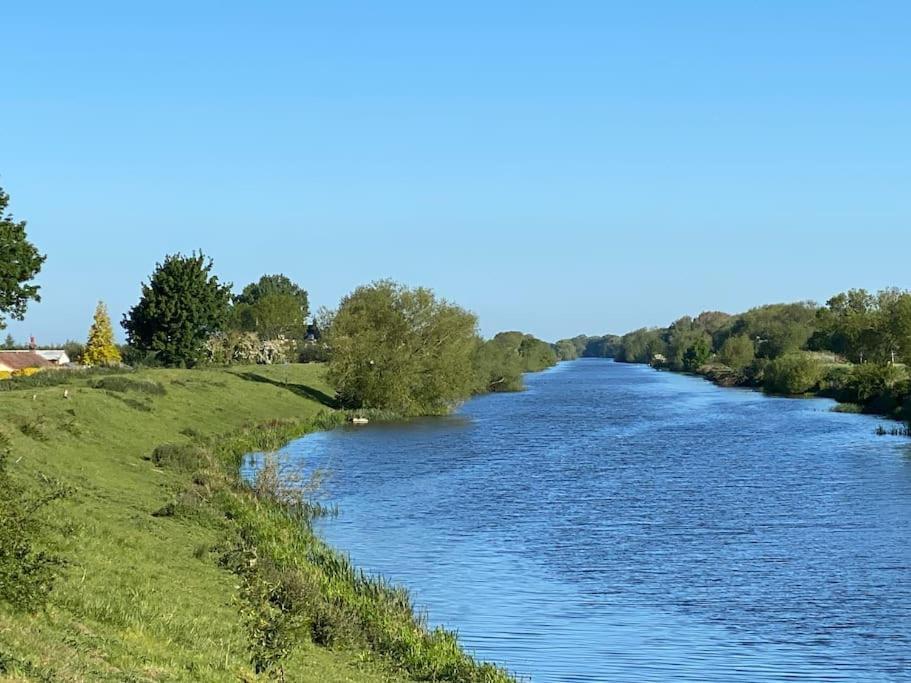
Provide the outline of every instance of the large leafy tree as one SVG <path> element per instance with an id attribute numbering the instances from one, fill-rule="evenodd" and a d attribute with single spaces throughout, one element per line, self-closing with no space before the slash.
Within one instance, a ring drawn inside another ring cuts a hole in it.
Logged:
<path id="1" fill-rule="evenodd" d="M 15 221 L 7 211 L 10 196 L 0 188 L 0 330 L 5 327 L 5 315 L 18 320 L 23 320 L 29 300 L 40 301 L 39 287 L 31 283 L 40 270 L 45 258 L 27 238 L 25 221 Z"/>
<path id="2" fill-rule="evenodd" d="M 139 302 L 124 317 L 122 323 L 131 346 L 142 351 L 155 353 L 158 360 L 167 365 L 178 366 L 193 366 L 201 357 L 205 341 L 214 333 L 222 329 L 228 317 L 231 285 L 220 283 L 217 277 L 210 274 L 214 263 L 201 252 L 187 256 L 179 254 L 166 256 L 164 262 L 158 264 L 148 283 L 142 285 L 142 295 Z"/>
<path id="3" fill-rule="evenodd" d="M 298 302 L 306 318 L 309 312 L 308 292 L 281 273 L 272 275 L 263 275 L 257 282 L 249 284 L 242 290 L 241 294 L 235 297 L 235 302 L 240 303 L 254 304 L 265 297 L 276 295 L 288 295 L 294 297 Z"/>
<path id="4" fill-rule="evenodd" d="M 817 329 L 817 307 L 811 302 L 797 302 L 785 304 L 772 304 L 752 309 L 741 315 L 730 329 L 730 335 L 745 334 L 755 342 L 756 356 L 772 359 L 804 348 Z"/>
<path id="5" fill-rule="evenodd" d="M 302 339 L 306 334 L 309 311 L 308 293 L 302 288 L 284 275 L 263 275 L 259 281 L 247 285 L 241 293 L 234 298 L 232 326 L 243 331 L 256 332 L 261 339 L 274 339 L 281 337 L 292 339 Z"/>
<path id="6" fill-rule="evenodd" d="M 433 292 L 423 288 L 411 289 L 391 281 L 380 281 L 359 288 L 343 299 L 324 338 L 331 349 L 328 377 L 344 403 L 353 407 L 388 409 L 404 415 L 436 414 L 446 412 L 453 403 L 470 395 L 474 385 L 472 358 L 477 344 L 477 319 L 472 313 L 435 296 Z"/>

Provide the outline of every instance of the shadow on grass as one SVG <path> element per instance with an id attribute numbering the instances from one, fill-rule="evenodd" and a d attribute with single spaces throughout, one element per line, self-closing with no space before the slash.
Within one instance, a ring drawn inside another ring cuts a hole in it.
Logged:
<path id="1" fill-rule="evenodd" d="M 329 395 L 324 392 L 309 386 L 303 384 L 289 383 L 285 383 L 265 376 L 250 372 L 243 373 L 233 373 L 237 376 L 245 380 L 269 384 L 281 388 L 285 389 L 302 397 L 316 401 L 327 407 L 335 409 L 340 407 L 338 402 L 335 397 Z"/>

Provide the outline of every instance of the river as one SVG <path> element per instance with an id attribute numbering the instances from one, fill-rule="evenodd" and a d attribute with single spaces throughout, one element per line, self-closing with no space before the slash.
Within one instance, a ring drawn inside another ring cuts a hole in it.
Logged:
<path id="1" fill-rule="evenodd" d="M 287 466 L 330 470 L 323 496 L 341 509 L 338 517 L 319 522 L 322 535 L 362 567 L 408 587 L 430 621 L 458 631 L 467 650 L 535 682 L 592 681 L 911 681 L 911 446 L 906 438 L 874 435 L 878 418 L 832 412 L 830 400 L 769 398 L 753 391 L 719 388 L 700 379 L 597 359 L 582 359 L 527 378 L 528 390 L 518 394 L 495 394 L 470 400 L 452 417 L 338 430 L 306 436 L 285 448 Z"/>

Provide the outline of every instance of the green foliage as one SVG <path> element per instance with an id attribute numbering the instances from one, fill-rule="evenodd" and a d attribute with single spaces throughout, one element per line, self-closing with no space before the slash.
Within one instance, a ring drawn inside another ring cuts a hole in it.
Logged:
<path id="1" fill-rule="evenodd" d="M 683 368 L 690 372 L 694 372 L 707 362 L 711 355 L 710 342 L 707 337 L 699 337 L 692 343 L 687 348 L 683 355 Z"/>
<path id="2" fill-rule="evenodd" d="M 0 329 L 5 328 L 5 315 L 17 320 L 23 320 L 29 300 L 40 301 L 39 286 L 30 283 L 40 271 L 45 258 L 27 238 L 25 221 L 15 221 L 7 211 L 10 196 L 0 188 Z"/>
<path id="3" fill-rule="evenodd" d="M 817 387 L 823 376 L 823 366 L 813 357 L 804 353 L 791 353 L 774 359 L 767 364 L 764 371 L 763 382 L 763 388 L 772 393 L 795 395 L 807 393 Z"/>
<path id="4" fill-rule="evenodd" d="M 457 401 L 470 395 L 473 385 L 472 358 L 476 343 L 476 319 L 474 315 L 440 298 L 425 288 L 411 289 L 390 281 L 380 281 L 360 287 L 343 299 L 325 338 L 331 350 L 328 377 L 345 405 L 355 408 L 379 408 L 392 410 L 405 416 L 444 413 Z"/>
<path id="5" fill-rule="evenodd" d="M 892 363 L 899 357 L 911 361 L 911 293 L 892 288 L 883 290 L 873 295 L 862 289 L 855 289 L 832 297 L 818 313 L 818 331 L 812 341 L 815 348 L 831 350 L 857 363 L 872 361 L 879 363 Z"/>
<path id="6" fill-rule="evenodd" d="M 672 324 L 662 335 L 665 344 L 667 361 L 671 369 L 693 372 L 706 362 L 711 355 L 711 338 L 707 331 L 689 316 L 685 316 Z M 653 354 L 650 360 L 655 359 Z"/>
<path id="7" fill-rule="evenodd" d="M 552 346 L 541 340 L 521 332 L 510 331 L 498 333 L 493 339 L 485 341 L 478 339 L 472 362 L 474 369 L 474 393 L 520 391 L 523 387 L 522 375 L 526 372 L 537 372 L 557 364 L 557 355 Z"/>
<path id="8" fill-rule="evenodd" d="M 519 345 L 518 352 L 523 364 L 523 370 L 526 372 L 538 372 L 555 365 L 557 361 L 556 353 L 551 345 L 530 335 L 524 335 Z"/>
<path id="9" fill-rule="evenodd" d="M 772 304 L 752 309 L 741 315 L 731 327 L 731 335 L 744 335 L 754 341 L 756 356 L 772 359 L 803 349 L 815 331 L 816 325 L 816 306 L 811 301 L 786 304 Z"/>
<path id="10" fill-rule="evenodd" d="M 180 444 L 167 443 L 158 446 L 152 451 L 151 460 L 157 467 L 167 467 L 187 472 L 194 472 L 211 464 L 211 457 L 205 447 L 196 443 Z"/>
<path id="11" fill-rule="evenodd" d="M 740 370 L 748 366 L 754 360 L 755 354 L 753 341 L 749 337 L 744 334 L 739 334 L 728 337 L 723 343 L 718 353 L 718 358 L 722 363 L 735 370 Z"/>
<path id="12" fill-rule="evenodd" d="M 103 302 L 99 302 L 96 308 L 92 325 L 90 329 L 89 336 L 82 355 L 82 363 L 89 366 L 110 366 L 120 364 L 122 360 L 119 350 L 114 341 L 113 331 L 106 307 Z"/>
<path id="13" fill-rule="evenodd" d="M 82 343 L 74 340 L 67 340 L 62 346 L 63 349 L 72 363 L 77 365 L 82 363 L 85 348 Z"/>
<path id="14" fill-rule="evenodd" d="M 664 339 L 667 331 L 662 328 L 641 328 L 623 336 L 620 340 L 615 358 L 620 362 L 639 363 L 649 363 L 657 355 L 667 356 L 668 352 L 667 345 Z"/>
<path id="15" fill-rule="evenodd" d="M 473 393 L 501 392 L 520 391 L 523 387 L 522 377 L 523 369 L 523 364 L 518 352 L 518 348 L 500 338 L 496 338 L 485 341 L 478 338 L 472 361 L 476 379 Z"/>
<path id="16" fill-rule="evenodd" d="M 242 615 L 241 579 L 219 566 L 218 559 L 235 537 L 235 525 L 220 501 L 243 489 L 236 469 L 244 453 L 274 449 L 316 425 L 334 426 L 345 420 L 343 413 L 325 410 L 319 397 L 331 393 L 321 365 L 253 366 L 228 371 L 161 369 L 132 371 L 128 376 L 165 384 L 168 394 L 154 398 L 155 413 L 139 412 L 112 397 L 148 399 L 148 394 L 83 390 L 84 386 L 112 370 L 42 371 L 71 378 L 70 400 L 62 399 L 63 387 L 28 388 L 0 396 L 0 429 L 11 437 L 16 454 L 7 462 L 19 492 L 37 498 L 44 477 L 84 489 L 38 512 L 32 548 L 66 558 L 68 566 L 58 572 L 45 611 L 21 612 L 0 604 L 0 680 L 128 681 L 152 678 L 164 681 L 271 680 L 272 675 L 291 681 L 330 683 L 379 683 L 409 678 L 368 660 L 384 658 L 365 649 L 328 648 L 315 645 L 304 631 L 270 673 L 257 677 L 252 664 L 252 633 Z M 202 444 L 219 461 L 192 472 L 173 462 L 156 468 L 148 459 L 154 444 L 190 441 Z M 17 415 L 32 420 L 43 415 L 46 442 L 20 436 Z M 76 439 L 70 430 L 77 425 L 85 436 Z M 253 372 L 268 381 L 249 381 Z M 0 516 L 8 509 L 0 500 Z"/>
<path id="17" fill-rule="evenodd" d="M 821 386 L 823 394 L 841 401 L 861 406 L 865 412 L 871 412 L 908 420 L 911 416 L 911 385 L 906 367 L 890 364 L 865 363 L 856 365 L 839 365 L 831 367 L 827 370 Z"/>
<path id="18" fill-rule="evenodd" d="M 0 431 L 0 604 L 4 603 L 17 610 L 34 611 L 44 605 L 55 581 L 61 562 L 58 557 L 41 548 L 40 534 L 41 530 L 40 513 L 50 503 L 64 496 L 65 489 L 54 482 L 46 481 L 40 492 L 34 493 L 27 492 L 10 477 L 9 470 L 10 442 L 8 437 Z"/>
<path id="19" fill-rule="evenodd" d="M 599 357 L 603 358 L 614 357 L 618 352 L 621 338 L 615 335 L 593 336 L 579 335 L 567 340 L 561 340 L 556 344 L 563 344 L 565 341 L 571 343 L 575 349 L 576 357 Z"/>
<path id="20" fill-rule="evenodd" d="M 129 344 L 140 351 L 155 353 L 158 361 L 169 366 L 193 366 L 201 359 L 204 342 L 213 334 L 223 328 L 229 314 L 230 286 L 220 284 L 217 277 L 210 274 L 213 264 L 200 252 L 190 256 L 168 255 L 163 262 L 157 265 L 148 284 L 143 284 L 141 299 L 124 318 L 122 324 L 127 333 Z"/>
<path id="21" fill-rule="evenodd" d="M 307 317 L 309 313 L 308 293 L 284 275 L 264 275 L 258 282 L 247 285 L 239 296 L 235 296 L 230 325 L 236 330 L 256 333 L 262 340 L 272 340 L 282 338 L 297 340 L 303 340 L 307 331 Z"/>
<path id="22" fill-rule="evenodd" d="M 559 361 L 569 361 L 577 359 L 579 356 L 579 352 L 575 344 L 569 339 L 565 339 L 557 342 L 553 345 L 554 350 Z"/>
<path id="23" fill-rule="evenodd" d="M 280 674 L 282 665 L 302 638 L 332 648 L 364 650 L 393 670 L 413 680 L 489 683 L 507 683 L 513 679 L 493 665 L 478 663 L 460 647 L 455 634 L 439 628 L 431 630 L 415 613 L 407 592 L 378 577 L 371 577 L 356 569 L 347 558 L 325 545 L 314 533 L 311 524 L 313 510 L 275 491 L 277 476 L 265 477 L 273 483 L 264 485 L 261 471 L 248 492 L 236 491 L 218 499 L 225 512 L 238 526 L 232 542 L 222 553 L 222 563 L 240 577 L 244 618 L 249 632 L 255 670 Z"/>
<path id="24" fill-rule="evenodd" d="M 911 361 L 911 292 L 890 287 L 874 295 L 860 289 L 836 295 L 821 309 L 811 302 L 764 305 L 735 316 L 715 311 L 704 312 L 695 318 L 682 317 L 666 328 L 641 328 L 610 342 L 617 361 L 666 365 L 675 370 L 696 371 L 724 386 L 761 386 L 773 393 L 798 394 L 812 391 L 861 406 L 866 411 L 907 419 L 911 416 L 911 380 L 898 360 Z M 582 336 L 567 340 L 587 356 L 591 338 Z M 859 365 L 853 367 L 839 362 L 844 356 Z M 713 353 L 720 363 L 709 363 Z"/>
<path id="25" fill-rule="evenodd" d="M 16 344 L 15 340 L 11 334 L 7 334 L 3 343 L 2 349 L 7 350 L 12 350 L 16 348 Z"/>
<path id="26" fill-rule="evenodd" d="M 309 301 L 307 292 L 284 275 L 263 275 L 258 282 L 249 284 L 243 289 L 242 293 L 234 298 L 235 303 L 239 304 L 254 305 L 263 299 L 272 296 L 289 296 L 295 300 L 303 318 L 309 316 Z"/>
<path id="27" fill-rule="evenodd" d="M 166 394 L 166 389 L 161 383 L 150 379 L 134 378 L 120 375 L 101 378 L 92 384 L 93 389 L 97 389 L 122 393 L 132 392 L 156 396 L 162 396 Z"/>

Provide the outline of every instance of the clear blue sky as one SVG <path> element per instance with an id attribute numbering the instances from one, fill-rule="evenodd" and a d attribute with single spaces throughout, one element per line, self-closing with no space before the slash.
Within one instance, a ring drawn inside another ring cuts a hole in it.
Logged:
<path id="1" fill-rule="evenodd" d="M 550 339 L 582 333 L 622 332 L 708 309 L 736 311 L 767 302 L 826 297 L 845 288 L 911 285 L 911 4 L 904 2 L 389 2 L 296 3 L 10 3 L 3 9 L 3 73 L 0 112 L 0 183 L 11 195 L 14 215 L 28 220 L 30 237 L 49 255 L 40 279 L 44 301 L 9 329 L 21 340 L 34 333 L 43 342 L 85 337 L 96 300 L 105 299 L 116 319 L 138 299 L 140 283 L 166 253 L 202 248 L 215 259 L 218 274 L 239 287 L 266 272 L 284 272 L 309 290 L 313 304 L 332 306 L 356 285 L 385 277 L 430 287 L 478 313 L 484 334 L 519 328 Z"/>

